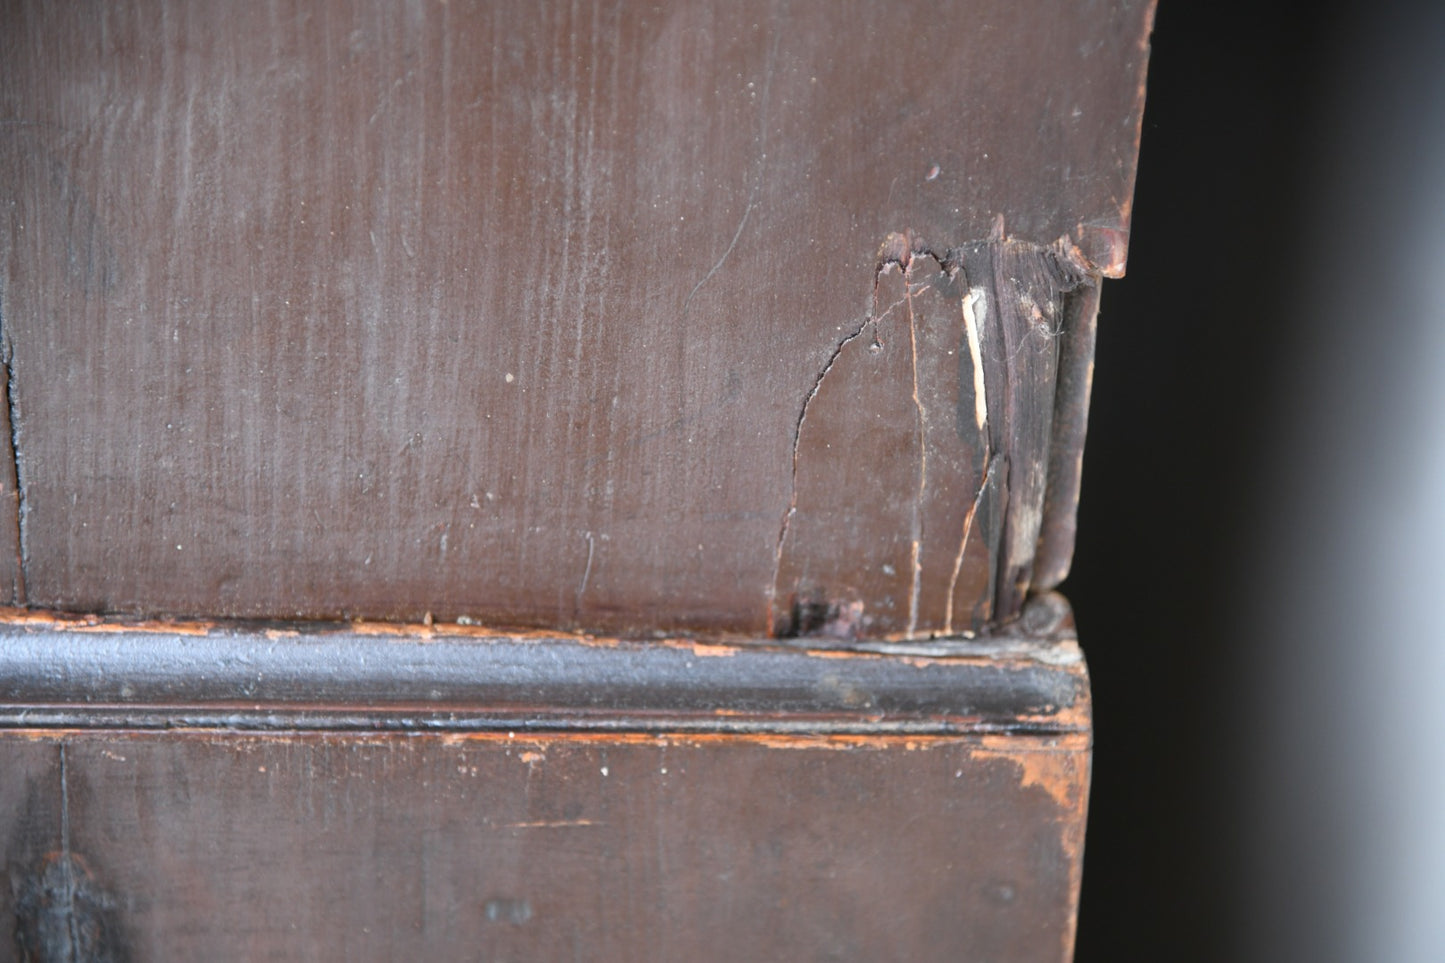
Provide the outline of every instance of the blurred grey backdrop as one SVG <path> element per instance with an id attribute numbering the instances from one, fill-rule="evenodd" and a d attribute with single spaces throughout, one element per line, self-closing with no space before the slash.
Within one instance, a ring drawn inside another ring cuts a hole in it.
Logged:
<path id="1" fill-rule="evenodd" d="M 1445 628 L 1439 616 L 1445 585 L 1445 5 L 1401 2 L 1294 4 L 1162 0 L 1155 30 L 1128 277 L 1105 287 L 1076 564 L 1065 590 L 1073 600 L 1094 679 L 1097 729 L 1078 960 L 1440 961 L 1445 955 Z"/>

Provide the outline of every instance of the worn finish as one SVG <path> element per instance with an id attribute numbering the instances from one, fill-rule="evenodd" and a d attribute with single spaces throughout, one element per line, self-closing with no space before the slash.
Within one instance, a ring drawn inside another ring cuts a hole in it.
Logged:
<path id="1" fill-rule="evenodd" d="M 1064 324 L 1092 324 L 1073 304 L 1077 299 L 1092 307 L 1094 283 L 1077 251 L 1063 244 L 1050 248 L 1001 240 L 935 251 L 919 238 L 893 235 L 880 250 L 873 311 L 840 346 L 808 397 L 798 429 L 793 490 L 780 538 L 775 597 L 787 602 L 773 614 L 778 634 L 918 636 L 980 630 L 996 619 L 1017 617 L 1031 584 L 1033 560 L 1044 517 L 1045 484 L 1054 446 L 1054 391 Z M 881 401 L 861 404 L 871 392 Z"/>
<path id="2" fill-rule="evenodd" d="M 979 738 L 796 739 L 743 737 L 405 736 L 363 738 L 11 733 L 0 736 L 10 766 L 0 797 L 0 831 L 12 880 L 24 887 L 40 854 L 68 849 L 107 895 L 112 959 L 299 959 L 760 960 L 767 959 L 1060 961 L 1069 952 L 1086 756 L 1081 739 L 1009 738 L 1005 747 Z M 0 889 L 0 944 L 9 950 L 19 907 L 9 888 Z"/>
<path id="3" fill-rule="evenodd" d="M 1083 450 L 1093 373 L 1099 299 L 1098 286 L 1080 288 L 1068 302 L 1060 328 L 1051 440 L 1042 518 L 1032 577 L 1032 590 L 1043 591 L 1055 588 L 1067 576 L 1072 560 L 1076 530 L 1076 511 L 1081 485 Z"/>
<path id="4" fill-rule="evenodd" d="M 37 963 L 67 963 L 83 960 L 89 963 L 116 963 L 128 959 L 127 942 L 117 917 L 115 900 L 99 886 L 85 861 L 64 849 L 46 855 L 29 876 L 15 874 L 13 923 L 15 931 L 14 944 L 21 960 Z"/>
<path id="5" fill-rule="evenodd" d="M 1088 731 L 1087 680 L 1077 645 L 1068 633 L 960 643 L 933 655 L 739 644 L 701 644 L 685 640 L 646 644 L 561 636 L 508 636 L 455 626 L 313 626 L 305 629 L 222 624 L 129 625 L 114 622 L 13 615 L 0 624 L 0 727 L 241 728 L 636 731 L 928 733 L 1080 733 Z"/>
<path id="6" fill-rule="evenodd" d="M 1014 633 L 987 640 L 815 645 L 640 643 L 549 634 L 505 635 L 462 626 L 141 623 L 10 613 L 0 626 L 0 852 L 11 885 L 0 891 L 0 945 L 39 959 L 159 959 L 381 959 L 407 956 L 609 960 L 936 959 L 1067 960 L 1074 927 L 1088 781 L 1090 710 L 1086 675 L 1063 600 L 1047 595 L 1031 604 Z"/>
<path id="7" fill-rule="evenodd" d="M 1026 371 L 988 365 L 991 401 L 1029 408 L 1027 436 L 985 445 L 967 433 L 968 372 L 960 281 L 900 260 L 879 278 L 879 246 L 904 233 L 935 252 L 976 251 L 985 276 L 1019 252 L 1059 248 L 1086 284 L 1123 272 L 1150 9 L 1147 0 L 1021 6 L 1010 2 L 726 2 L 535 4 L 521 17 L 506 4 L 328 1 L 49 3 L 6 3 L 0 15 L 0 305 L 23 499 L 0 529 L 0 593 L 15 603 L 72 610 L 261 617 L 470 618 L 626 634 L 663 630 L 895 635 L 966 629 L 1017 614 L 1042 518 L 1072 519 L 1073 489 L 1039 509 L 1053 387 L 1053 335 L 1028 341 Z M 878 469 L 900 486 L 875 507 L 859 474 Z M 851 468 L 830 463 L 827 448 L 896 460 Z M 909 350 L 896 297 L 915 287 Z M 1068 538 L 1053 541 L 1044 582 L 1057 578 Z M 837 410 L 843 382 L 870 423 Z M 1076 459 L 1081 432 L 1071 427 L 1058 462 Z M 975 542 L 958 552 L 974 504 Z M 876 333 L 887 350 L 856 359 Z M 1001 274 L 986 289 L 1001 296 L 1014 280 Z M 23 573 L 6 570 L 24 542 Z"/>
<path id="8" fill-rule="evenodd" d="M 794 0 L 538 3 L 176 0 L 59 4 L 22 0 L 0 6 L 0 360 L 0 636 L 0 945 L 25 959 L 495 958 L 500 959 L 1068 959 L 1078 891 L 1090 736 L 1088 682 L 1063 599 L 1045 592 L 1068 571 L 1100 280 L 1123 273 L 1151 2 Z"/>

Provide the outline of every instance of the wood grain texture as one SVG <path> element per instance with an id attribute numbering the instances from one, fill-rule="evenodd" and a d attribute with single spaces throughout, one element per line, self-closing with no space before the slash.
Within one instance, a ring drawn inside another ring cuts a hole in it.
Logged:
<path id="1" fill-rule="evenodd" d="M 934 458 L 928 487 L 914 478 L 920 422 L 889 335 L 886 378 L 853 372 L 852 404 L 879 413 L 878 438 L 818 433 L 826 418 L 803 410 L 828 363 L 875 312 L 880 245 L 902 233 L 941 253 L 995 240 L 1006 251 L 1047 249 L 1061 238 L 1090 283 L 1123 271 L 1151 3 L 814 2 L 534 3 L 522 17 L 509 4 L 274 0 L 251 4 L 130 0 L 103 4 L 6 3 L 0 19 L 0 187 L 8 210 L 0 242 L 0 323 L 13 350 L 12 403 L 23 495 L 24 573 L 7 579 L 9 524 L 0 526 L 0 588 L 36 607 L 151 614 L 475 620 L 627 632 L 785 632 L 794 596 L 865 605 L 848 632 L 919 635 L 1013 616 L 1028 582 L 1048 440 L 1037 436 L 995 481 L 1014 522 L 984 512 L 1001 556 L 967 549 L 952 581 L 963 518 L 981 486 L 978 449 L 951 438 L 933 409 L 923 445 Z M 794 494 L 794 451 L 857 448 L 901 486 L 875 515 L 853 476 L 822 479 L 807 455 L 797 497 L 857 531 L 779 537 Z M 959 393 L 961 331 L 956 289 L 928 282 L 918 371 L 942 400 Z M 898 546 L 921 540 L 925 574 Z M 1026 403 L 1052 411 L 1051 383 Z"/>
<path id="2" fill-rule="evenodd" d="M 0 735 L 10 770 L 0 794 L 0 832 L 12 881 L 19 891 L 58 859 L 85 869 L 89 906 L 76 906 L 81 921 L 106 913 L 109 959 L 379 960 L 384 959 L 654 960 L 879 959 L 1057 961 L 1069 958 L 1087 758 L 1078 740 L 915 739 L 771 739 L 676 737 L 370 737 L 78 734 L 34 735 Z M 9 949 L 17 917 L 11 887 L 0 888 L 0 943 Z"/>
<path id="3" fill-rule="evenodd" d="M 1035 597 L 1011 633 L 987 640 L 719 645 L 680 640 L 641 642 L 541 633 L 497 636 L 472 627 L 380 624 L 152 623 L 8 611 L 0 622 L 0 838 L 0 948 L 34 960 L 502 958 L 615 960 L 944 959 L 1068 960 L 1075 926 L 1089 770 L 1091 711 L 1086 671 L 1061 597 Z"/>
<path id="4" fill-rule="evenodd" d="M 1053 422 L 1060 339 L 1073 300 L 1093 284 L 1074 251 L 999 240 L 939 251 L 897 234 L 883 247 L 872 313 L 840 347 L 811 392 L 799 423 L 792 494 L 780 539 L 775 595 L 789 604 L 773 614 L 777 634 L 880 635 L 907 638 L 979 630 L 998 617 L 1015 618 L 1031 586 L 1033 561 L 1043 522 L 1048 467 L 1055 456 Z"/>

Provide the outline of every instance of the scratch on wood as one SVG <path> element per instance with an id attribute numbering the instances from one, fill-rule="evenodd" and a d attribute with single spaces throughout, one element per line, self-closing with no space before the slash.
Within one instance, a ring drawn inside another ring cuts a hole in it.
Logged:
<path id="1" fill-rule="evenodd" d="M 965 517 L 959 548 L 954 563 L 947 596 L 943 634 L 947 636 L 953 635 L 954 598 L 960 573 L 976 515 L 985 494 L 989 489 L 990 476 L 994 466 L 989 462 L 989 468 Z"/>
<path id="2" fill-rule="evenodd" d="M 905 297 L 908 307 L 912 385 L 912 399 L 917 413 L 918 453 L 919 457 L 917 490 L 912 509 L 911 554 L 912 578 L 909 605 L 908 635 L 913 636 L 917 631 L 922 582 L 922 507 L 926 492 L 928 463 L 927 412 L 919 393 L 917 321 L 913 303 L 914 292 L 912 283 L 913 259 L 910 259 L 904 273 Z"/>
<path id="3" fill-rule="evenodd" d="M 768 141 L 769 94 L 774 73 L 779 36 L 775 30 L 766 63 L 759 107 L 759 153 L 756 170 L 743 213 L 728 246 L 706 274 L 697 282 L 684 299 L 680 312 L 680 318 L 686 317 L 692 301 L 700 289 L 719 271 L 735 249 L 756 206 L 766 166 Z"/>
<path id="4" fill-rule="evenodd" d="M 58 747 L 61 797 L 61 852 L 64 887 L 64 912 L 66 916 L 72 954 L 80 948 L 75 909 L 75 883 L 71 852 L 70 835 L 70 821 L 66 745 L 63 741 Z"/>
<path id="5" fill-rule="evenodd" d="M 585 565 L 580 584 L 576 592 L 576 604 L 580 608 L 581 599 L 586 590 L 592 568 L 595 550 L 595 540 L 592 531 L 583 533 L 587 543 L 587 553 Z"/>
<path id="6" fill-rule="evenodd" d="M 575 819 L 571 820 L 546 820 L 513 822 L 504 824 L 505 828 L 521 829 L 532 828 L 572 828 L 589 827 L 601 825 L 598 821 L 583 819 Z"/>
<path id="7" fill-rule="evenodd" d="M 872 324 L 876 328 L 877 317 L 869 314 L 857 327 L 842 338 L 834 347 L 828 359 L 814 379 L 812 384 L 802 403 L 799 415 L 794 425 L 791 458 L 791 479 L 789 500 L 782 515 L 775 550 L 775 559 L 768 604 L 768 624 L 776 634 L 779 626 L 778 615 L 776 610 L 777 590 L 789 527 L 796 510 L 798 490 L 798 471 L 801 433 L 811 404 L 818 394 L 827 375 L 837 362 L 845 348 L 864 334 Z"/>

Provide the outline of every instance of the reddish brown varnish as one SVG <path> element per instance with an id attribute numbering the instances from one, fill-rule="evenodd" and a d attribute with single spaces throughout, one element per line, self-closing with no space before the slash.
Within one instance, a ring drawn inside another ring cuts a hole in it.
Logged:
<path id="1" fill-rule="evenodd" d="M 8 769 L 0 790 L 0 831 L 12 875 L 21 880 L 63 849 L 85 861 L 95 887 L 107 894 L 111 929 L 133 959 L 256 958 L 394 959 L 398 956 L 616 960 L 737 959 L 951 959 L 1062 960 L 1072 937 L 1080 815 L 1088 753 L 1083 740 L 1010 739 L 1008 749 L 983 748 L 977 739 L 515 738 L 503 736 L 358 738 L 16 733 L 0 738 Z M 9 945 L 13 913 L 0 913 L 0 944 Z M 59 810 L 68 796 L 68 831 Z"/>
<path id="2" fill-rule="evenodd" d="M 475 621 L 616 633 L 833 631 L 874 637 L 968 629 L 1017 615 L 1038 540 L 1046 539 L 1045 588 L 1067 563 L 1085 392 L 1074 390 L 1054 431 L 1055 373 L 1066 324 L 1087 330 L 1099 278 L 1122 274 L 1151 4 L 865 2 L 533 3 L 523 16 L 507 4 L 318 2 L 49 4 L 22 0 L 0 11 L 0 198 L 0 300 L 11 424 L 23 496 L 0 468 L 0 508 L 15 505 L 18 520 L 0 524 L 0 600 L 66 610 L 205 616 Z M 985 447 L 967 405 L 973 377 L 960 299 L 978 287 L 990 413 Z M 964 513 L 986 486 L 971 542 L 959 559 Z M 1062 477 L 1042 522 L 1045 480 Z"/>
<path id="3" fill-rule="evenodd" d="M 1100 286 L 1124 272 L 1152 2 L 772 0 L 507 4 L 466 0 L 124 0 L 96 5 L 17 0 L 0 9 L 0 607 L 0 786 L 0 952 L 30 959 L 1067 959 L 1072 953 L 1089 769 L 1089 690 L 1062 601 L 1046 594 L 1069 570 Z M 279 676 L 247 665 L 280 649 Z M 562 657 L 594 674 L 553 672 Z"/>

